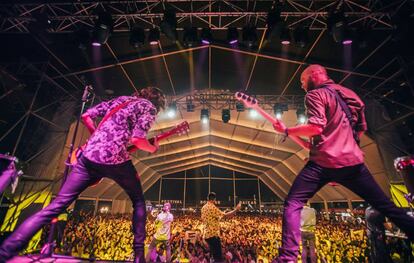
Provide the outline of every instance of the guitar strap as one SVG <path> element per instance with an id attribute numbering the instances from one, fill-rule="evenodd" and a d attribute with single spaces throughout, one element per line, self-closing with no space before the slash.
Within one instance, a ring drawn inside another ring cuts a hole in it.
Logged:
<path id="1" fill-rule="evenodd" d="M 106 121 L 117 112 L 124 107 L 130 103 L 134 101 L 135 101 L 139 100 L 134 98 L 126 101 L 118 105 L 114 108 L 108 113 L 106 114 L 99 124 L 95 130 L 95 131 L 100 128 L 105 121 Z M 82 148 L 86 147 L 87 143 L 88 145 L 88 140 L 83 147 L 82 145 Z"/>
<path id="2" fill-rule="evenodd" d="M 118 105 L 114 108 L 107 114 L 104 117 L 101 121 L 96 129 L 97 129 L 107 120 L 117 112 L 124 107 L 130 103 L 131 102 L 139 100 L 137 99 L 130 99 Z"/>
<path id="3" fill-rule="evenodd" d="M 358 134 L 355 129 L 355 124 L 353 120 L 351 111 L 348 105 L 345 101 L 336 90 L 332 88 L 327 85 L 325 85 L 324 88 L 325 88 L 329 91 L 335 96 L 337 101 L 344 112 L 351 125 L 353 136 L 357 144 L 360 145 L 360 139 L 358 136 Z"/>

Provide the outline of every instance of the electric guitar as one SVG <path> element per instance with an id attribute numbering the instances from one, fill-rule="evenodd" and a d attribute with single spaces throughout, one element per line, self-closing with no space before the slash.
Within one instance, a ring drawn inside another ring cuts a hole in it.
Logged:
<path id="1" fill-rule="evenodd" d="M 149 139 L 150 143 L 154 142 L 155 138 L 159 141 L 163 140 L 176 134 L 180 136 L 184 134 L 189 132 L 189 125 L 187 121 L 183 121 L 175 127 L 170 130 L 157 135 L 153 138 Z M 85 144 L 80 147 L 79 147 L 74 151 L 73 152 L 71 158 L 70 165 L 74 165 L 76 164 L 78 159 L 86 146 L 86 144 Z M 131 145 L 127 147 L 128 152 L 133 152 L 138 149 L 135 145 Z"/>
<path id="2" fill-rule="evenodd" d="M 243 104 L 247 107 L 255 110 L 260 114 L 266 119 L 273 124 L 278 123 L 279 123 L 279 119 L 275 118 L 270 114 L 260 107 L 258 102 L 256 98 L 252 97 L 241 92 L 236 92 L 235 94 L 235 98 L 239 101 L 243 102 Z M 308 149 L 309 148 L 306 142 L 296 136 L 288 135 L 290 136 L 287 136 L 303 148 Z"/>

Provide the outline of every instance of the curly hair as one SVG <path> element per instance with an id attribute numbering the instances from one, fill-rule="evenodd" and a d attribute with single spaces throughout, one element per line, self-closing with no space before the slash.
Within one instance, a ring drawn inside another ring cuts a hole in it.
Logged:
<path id="1" fill-rule="evenodd" d="M 160 110 L 164 110 L 166 105 L 166 99 L 164 94 L 163 91 L 156 87 L 150 87 L 152 86 L 141 89 L 132 95 L 149 100 L 156 108 L 158 113 Z"/>

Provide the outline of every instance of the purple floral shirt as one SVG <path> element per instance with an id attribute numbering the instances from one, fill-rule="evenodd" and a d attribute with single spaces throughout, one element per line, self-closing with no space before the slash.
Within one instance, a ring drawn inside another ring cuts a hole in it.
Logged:
<path id="1" fill-rule="evenodd" d="M 128 96 L 122 96 L 106 102 L 103 102 L 87 110 L 88 115 L 93 119 L 99 117 L 103 117 L 116 107 L 121 104 L 127 101 L 133 100 L 113 114 L 101 125 L 94 132 L 89 139 L 83 154 L 86 158 L 94 162 L 104 164 L 119 164 L 131 160 L 127 148 L 129 142 L 132 137 L 145 138 L 149 129 L 155 120 L 157 114 L 157 110 L 151 102 L 145 99 Z"/>

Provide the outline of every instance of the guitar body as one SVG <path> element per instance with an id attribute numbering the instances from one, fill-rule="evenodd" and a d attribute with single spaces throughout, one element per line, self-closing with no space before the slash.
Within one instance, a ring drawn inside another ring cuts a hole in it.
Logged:
<path id="1" fill-rule="evenodd" d="M 77 148 L 72 152 L 70 160 L 70 165 L 74 166 L 75 165 L 76 165 L 78 160 L 86 146 L 86 144 L 83 145 Z"/>

